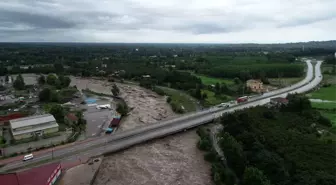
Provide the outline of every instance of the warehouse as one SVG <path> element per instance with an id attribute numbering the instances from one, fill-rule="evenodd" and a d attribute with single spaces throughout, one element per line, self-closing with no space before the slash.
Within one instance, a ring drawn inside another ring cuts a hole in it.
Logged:
<path id="1" fill-rule="evenodd" d="M 18 140 L 28 138 L 35 136 L 42 136 L 42 135 L 51 133 L 58 132 L 59 128 L 59 126 L 56 121 L 54 117 L 50 114 L 45 114 L 43 115 L 33 116 L 22 118 L 10 120 L 10 123 L 12 134 L 15 140 Z"/>
<path id="2" fill-rule="evenodd" d="M 25 171 L 13 173 L 4 174 L 0 174 L 0 184 L 9 185 L 53 185 L 57 180 L 61 174 L 62 170 L 61 165 L 60 163 L 51 163 L 53 164 L 49 164 L 34 168 Z"/>

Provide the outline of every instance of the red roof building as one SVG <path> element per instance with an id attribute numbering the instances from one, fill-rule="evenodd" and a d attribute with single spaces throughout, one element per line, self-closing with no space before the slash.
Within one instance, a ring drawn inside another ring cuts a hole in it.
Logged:
<path id="1" fill-rule="evenodd" d="M 74 114 L 73 113 L 69 113 L 68 115 L 67 113 L 67 118 L 72 121 L 75 122 L 79 121 L 78 120 L 78 117 Z"/>
<path id="2" fill-rule="evenodd" d="M 4 174 L 0 174 L 0 184 L 3 185 L 50 185 L 54 184 L 61 173 L 61 164 L 59 163 L 51 163 L 53 164 L 49 164 L 24 171 L 15 173 Z"/>
<path id="3" fill-rule="evenodd" d="M 15 119 L 21 118 L 26 116 L 26 115 L 19 113 L 14 113 L 12 114 L 7 115 L 3 116 L 0 116 L 0 126 L 5 124 L 9 123 L 10 120 Z"/>

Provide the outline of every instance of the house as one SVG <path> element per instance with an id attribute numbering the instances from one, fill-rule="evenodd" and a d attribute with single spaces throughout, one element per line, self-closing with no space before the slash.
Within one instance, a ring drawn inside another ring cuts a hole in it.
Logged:
<path id="1" fill-rule="evenodd" d="M 5 185 L 51 185 L 55 184 L 55 183 L 60 176 L 62 172 L 61 164 L 59 163 L 51 163 L 53 164 L 48 164 L 41 166 L 29 169 L 24 171 L 11 173 L 4 174 L 0 174 L 0 184 Z"/>
<path id="2" fill-rule="evenodd" d="M 28 138 L 35 136 L 41 136 L 45 134 L 58 132 L 59 130 L 59 126 L 56 121 L 54 117 L 50 114 L 43 114 L 45 115 L 40 115 L 27 117 L 16 119 L 14 119 L 9 121 L 11 129 L 12 134 L 14 139 L 17 140 Z"/>
<path id="3" fill-rule="evenodd" d="M 259 80 L 249 79 L 251 80 L 247 80 L 246 85 L 248 87 L 254 92 L 259 92 L 263 91 L 263 82 L 262 82 Z"/>
<path id="4" fill-rule="evenodd" d="M 67 122 L 71 125 L 77 124 L 78 120 L 78 118 L 75 114 L 71 113 L 67 114 L 65 118 Z"/>
<path id="5" fill-rule="evenodd" d="M 270 101 L 271 105 L 281 106 L 282 105 L 287 105 L 288 103 L 288 99 L 280 97 L 275 97 L 277 98 L 271 98 Z"/>

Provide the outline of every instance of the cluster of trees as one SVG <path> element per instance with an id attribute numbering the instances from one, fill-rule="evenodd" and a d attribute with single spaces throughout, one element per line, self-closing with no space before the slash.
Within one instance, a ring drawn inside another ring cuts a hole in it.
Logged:
<path id="1" fill-rule="evenodd" d="M 50 107 L 49 112 L 49 113 L 53 115 L 58 123 L 67 125 L 69 127 L 74 128 L 72 129 L 76 132 L 81 132 L 86 130 L 86 121 L 83 117 L 83 113 L 79 111 L 77 112 L 75 112 L 75 114 L 78 119 L 74 124 L 70 124 L 70 123 L 65 121 L 65 116 L 68 112 L 68 110 L 67 110 L 60 105 L 58 104 L 54 104 Z"/>
<path id="2" fill-rule="evenodd" d="M 40 85 L 44 85 L 47 84 L 51 86 L 55 86 L 58 90 L 59 89 L 65 88 L 69 86 L 71 82 L 71 80 L 68 76 L 58 75 L 58 78 L 57 76 L 53 74 L 49 74 L 46 79 L 44 75 L 40 75 L 39 79 L 38 77 L 38 82 Z"/>
<path id="3" fill-rule="evenodd" d="M 273 184 L 278 185 L 307 184 L 305 185 L 314 184 L 329 185 L 336 183 L 336 178 L 334 174 L 336 170 L 335 164 L 336 160 L 336 146 L 333 140 L 329 139 L 327 141 L 321 138 L 317 128 L 320 127 L 331 126 L 323 121 L 320 114 L 312 109 L 306 98 L 292 94 L 289 98 L 290 102 L 288 107 L 283 107 L 280 111 L 266 108 L 267 107 L 258 107 L 235 112 L 222 117 L 221 122 L 226 128 L 219 135 L 219 144 L 225 155 L 228 167 L 217 163 L 216 159 L 211 159 L 215 162 L 212 170 L 215 182 L 219 184 L 224 183 L 228 185 L 235 183 L 234 177 L 238 178 L 242 184 L 261 184 L 266 185 Z M 207 142 L 203 148 L 209 147 Z"/>
<path id="4" fill-rule="evenodd" d="M 284 64 L 260 64 L 242 65 L 236 64 L 238 65 L 222 65 L 214 66 L 207 68 L 203 68 L 196 72 L 204 74 L 214 77 L 223 78 L 233 78 L 238 77 L 240 80 L 245 81 L 252 78 L 265 78 L 263 77 L 272 78 L 276 78 L 280 76 L 285 77 L 299 77 L 303 75 L 304 71 L 304 66 L 297 64 L 290 64 L 292 65 Z"/>
<path id="5" fill-rule="evenodd" d="M 336 65 L 336 57 L 333 55 L 328 55 L 328 56 L 324 58 L 324 63 L 329 64 Z"/>
<path id="6" fill-rule="evenodd" d="M 46 79 L 44 75 L 40 75 L 38 78 L 38 82 L 40 86 L 42 86 L 46 85 L 39 93 L 39 100 L 42 102 L 54 102 L 63 103 L 69 101 L 72 97 L 77 91 L 77 89 L 73 87 L 69 87 L 69 86 L 71 82 L 70 78 L 66 76 L 60 75 L 58 77 L 52 74 L 49 74 Z"/>

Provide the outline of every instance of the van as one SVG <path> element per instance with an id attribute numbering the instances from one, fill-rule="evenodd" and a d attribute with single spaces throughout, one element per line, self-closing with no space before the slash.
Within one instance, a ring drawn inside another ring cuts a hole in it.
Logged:
<path id="1" fill-rule="evenodd" d="M 27 161 L 28 160 L 33 159 L 33 154 L 27 154 L 29 155 L 25 155 L 23 159 L 23 161 Z"/>

